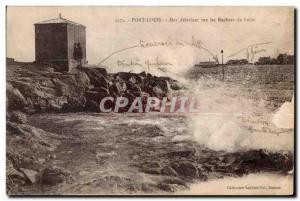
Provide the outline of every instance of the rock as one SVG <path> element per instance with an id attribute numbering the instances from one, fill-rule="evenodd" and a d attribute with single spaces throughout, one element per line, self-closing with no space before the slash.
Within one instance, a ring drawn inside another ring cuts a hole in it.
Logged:
<path id="1" fill-rule="evenodd" d="M 54 185 L 63 182 L 65 178 L 65 174 L 61 169 L 52 167 L 47 167 L 43 172 L 42 178 L 42 182 L 43 184 Z"/>
<path id="2" fill-rule="evenodd" d="M 130 82 L 128 82 L 127 85 L 128 90 L 130 90 L 134 92 L 139 92 L 140 94 L 141 90 L 141 86 L 140 88 L 137 84 Z"/>
<path id="3" fill-rule="evenodd" d="M 184 85 L 176 80 L 173 79 L 169 77 L 159 77 L 159 79 L 167 81 L 169 85 L 170 89 L 175 90 L 180 90 L 185 88 Z"/>
<path id="4" fill-rule="evenodd" d="M 202 165 L 198 165 L 198 167 L 199 179 L 203 181 L 207 181 L 208 177 L 208 172 Z"/>
<path id="5" fill-rule="evenodd" d="M 107 70 L 105 68 L 101 68 L 98 67 L 94 68 L 94 69 L 100 73 L 105 76 L 107 76 Z"/>
<path id="6" fill-rule="evenodd" d="M 171 157 L 180 157 L 189 158 L 195 155 L 196 150 L 194 149 L 189 149 L 185 150 L 181 150 L 169 152 L 167 155 Z"/>
<path id="7" fill-rule="evenodd" d="M 68 97 L 62 96 L 60 97 L 55 97 L 51 99 L 48 99 L 47 103 L 44 104 L 45 109 L 48 110 L 54 111 L 58 111 L 62 109 L 64 105 L 68 104 Z"/>
<path id="8" fill-rule="evenodd" d="M 54 154 L 49 154 L 47 158 L 51 160 L 56 159 L 56 155 Z"/>
<path id="9" fill-rule="evenodd" d="M 15 75 L 10 75 L 7 87 L 7 106 L 8 110 L 19 110 L 26 113 L 56 111 L 54 112 L 63 111 L 82 111 L 86 110 L 91 111 L 99 111 L 99 101 L 106 97 L 127 97 L 129 100 L 129 104 L 137 97 L 144 97 L 143 93 L 148 96 L 163 97 L 167 97 L 169 90 L 169 82 L 175 81 L 167 77 L 159 77 L 143 72 L 139 74 L 128 72 L 121 72 L 113 74 L 107 74 L 106 69 L 94 67 L 85 67 L 77 69 L 74 74 L 68 73 L 54 73 L 49 70 L 49 66 L 41 66 L 41 64 L 35 64 L 33 65 L 27 64 L 18 71 L 20 77 L 15 78 Z"/>
<path id="10" fill-rule="evenodd" d="M 7 97 L 7 107 L 9 110 L 13 110 L 22 109 L 27 105 L 27 101 L 26 100 L 19 90 L 14 88 L 11 84 L 7 83 L 6 91 Z"/>
<path id="11" fill-rule="evenodd" d="M 115 74 L 114 77 L 115 79 L 119 80 L 123 80 L 127 82 L 129 82 L 129 81 L 131 78 L 136 76 L 136 75 L 135 73 L 125 72 L 119 72 Z"/>
<path id="12" fill-rule="evenodd" d="M 127 88 L 127 86 L 125 82 L 116 82 L 115 84 L 119 91 L 122 93 L 126 92 Z"/>
<path id="13" fill-rule="evenodd" d="M 146 72 L 144 71 L 138 74 L 139 75 L 143 77 L 146 77 Z"/>
<path id="14" fill-rule="evenodd" d="M 75 75 L 75 77 L 77 84 L 86 88 L 88 88 L 90 84 L 90 80 L 86 73 L 82 71 L 78 71 Z"/>
<path id="15" fill-rule="evenodd" d="M 241 176 L 247 175 L 249 172 L 246 168 L 236 168 L 238 169 L 234 169 L 233 171 L 236 175 Z"/>
<path id="16" fill-rule="evenodd" d="M 39 158 L 38 161 L 39 164 L 44 164 L 46 161 L 46 159 L 44 158 Z"/>
<path id="17" fill-rule="evenodd" d="M 20 178 L 25 180 L 24 175 L 25 174 L 23 174 L 19 171 L 14 168 L 13 164 L 10 160 L 6 160 L 6 173 L 7 177 L 15 177 Z"/>
<path id="18" fill-rule="evenodd" d="M 36 96 L 38 92 L 37 93 L 37 89 L 32 85 L 33 84 L 28 82 L 22 81 L 14 80 L 12 81 L 11 82 L 12 86 L 22 92 L 24 96 L 28 97 L 32 97 Z"/>
<path id="19" fill-rule="evenodd" d="M 109 88 L 109 92 L 111 95 L 111 96 L 116 98 L 117 97 L 121 96 L 121 92 L 118 87 L 114 82 Z"/>
<path id="20" fill-rule="evenodd" d="M 107 75 L 102 74 L 100 70 L 98 70 L 95 68 L 84 68 L 85 73 L 86 73 L 90 80 L 90 83 L 95 86 L 97 87 L 101 87 L 108 88 L 108 80 L 104 77 Z"/>
<path id="21" fill-rule="evenodd" d="M 174 162 L 176 163 L 172 163 L 171 166 L 177 173 L 180 176 L 186 177 L 197 178 L 199 177 L 199 173 L 197 168 L 192 164 L 188 162 L 179 162 L 181 163 Z"/>
<path id="22" fill-rule="evenodd" d="M 62 75 L 59 77 L 60 78 L 55 80 L 57 96 L 63 96 L 67 97 L 80 96 L 83 94 L 85 87 L 78 84 L 73 75 Z"/>
<path id="23" fill-rule="evenodd" d="M 23 136 L 25 135 L 25 131 L 21 128 L 18 126 L 19 125 L 14 123 L 8 122 L 6 124 L 6 128 L 8 132 L 9 135 L 9 133 L 15 135 Z"/>
<path id="24" fill-rule="evenodd" d="M 26 186 L 25 185 L 30 183 L 30 182 L 26 176 L 21 172 L 19 170 L 15 169 L 11 161 L 7 159 L 6 164 L 6 185 L 7 193 L 10 195 L 15 194 L 15 192 L 16 192 L 20 193 L 21 191 L 22 186 Z"/>
<path id="25" fill-rule="evenodd" d="M 26 115 L 24 113 L 17 111 L 13 111 L 15 112 L 12 112 L 10 119 L 11 122 L 20 123 L 20 124 L 24 124 L 28 122 Z"/>
<path id="26" fill-rule="evenodd" d="M 164 98 L 162 97 L 167 97 L 166 93 L 158 86 L 154 86 L 156 87 L 152 87 L 154 88 L 152 89 L 155 97 Z"/>
<path id="27" fill-rule="evenodd" d="M 137 82 L 137 80 L 135 76 L 131 76 L 129 79 L 129 82 L 133 84 L 136 84 Z"/>
<path id="28" fill-rule="evenodd" d="M 212 165 L 204 164 L 202 167 L 202 169 L 206 170 L 208 172 L 212 172 L 213 170 L 213 166 Z"/>
<path id="29" fill-rule="evenodd" d="M 164 191 L 170 192 L 174 192 L 182 190 L 186 190 L 186 187 L 181 185 L 175 184 L 171 184 L 159 183 L 158 186 L 158 188 Z"/>
<path id="30" fill-rule="evenodd" d="M 34 170 L 22 168 L 20 168 L 21 172 L 27 177 L 31 184 L 32 184 L 36 183 L 37 179 L 38 172 Z"/>
<path id="31" fill-rule="evenodd" d="M 100 113 L 99 105 L 100 104 L 95 101 L 91 100 L 87 100 L 86 107 L 84 108 L 88 111 L 96 112 L 99 111 Z"/>
<path id="32" fill-rule="evenodd" d="M 46 78 L 42 77 L 42 78 L 38 80 L 38 82 L 41 86 L 46 87 L 54 88 L 55 86 L 55 85 L 52 78 Z M 31 81 L 30 78 L 23 78 L 19 80 L 30 82 Z"/>
<path id="33" fill-rule="evenodd" d="M 156 185 L 152 183 L 142 183 L 141 186 L 141 190 L 146 193 L 153 193 L 156 189 L 157 191 Z"/>
<path id="34" fill-rule="evenodd" d="M 95 91 L 104 93 L 109 94 L 109 90 L 107 88 L 101 87 L 95 87 L 91 89 L 91 91 Z"/>
<path id="35" fill-rule="evenodd" d="M 171 167 L 170 166 L 166 166 L 159 172 L 163 175 L 172 176 L 177 176 L 175 177 L 179 176 L 175 170 Z"/>
<path id="36" fill-rule="evenodd" d="M 246 152 L 242 152 L 239 159 L 241 167 L 245 168 L 251 172 L 264 171 L 268 170 L 269 171 L 276 171 L 287 172 L 293 168 L 293 156 L 291 152 L 285 152 L 287 153 L 281 152 L 273 152 L 261 149 L 257 150 L 251 150 Z"/>
<path id="37" fill-rule="evenodd" d="M 105 97 L 110 97 L 111 95 L 109 93 L 105 92 L 89 91 L 85 92 L 85 95 L 84 95 L 87 101 L 87 102 L 92 100 L 92 101 L 96 102 L 98 106 L 96 107 L 99 107 L 99 104 L 101 100 Z M 107 102 L 109 102 L 108 100 Z"/>
<path id="38" fill-rule="evenodd" d="M 146 174 L 159 175 L 160 173 L 160 169 L 152 168 L 146 168 L 148 169 L 143 169 L 143 172 L 148 173 Z"/>
<path id="39" fill-rule="evenodd" d="M 63 110 L 66 112 L 72 112 L 83 111 L 86 107 L 86 105 L 87 101 L 85 96 L 82 96 L 78 97 L 69 97 L 68 96 L 67 101 L 64 105 L 63 103 Z"/>
<path id="40" fill-rule="evenodd" d="M 160 78 L 156 78 L 155 83 L 156 81 L 156 85 L 160 87 L 165 93 L 168 93 L 168 91 L 170 87 L 168 81 L 164 79 Z"/>
<path id="41" fill-rule="evenodd" d="M 170 88 L 173 90 L 178 90 L 185 89 L 184 85 L 180 83 L 179 82 L 174 80 L 175 81 L 171 81 L 170 84 Z"/>

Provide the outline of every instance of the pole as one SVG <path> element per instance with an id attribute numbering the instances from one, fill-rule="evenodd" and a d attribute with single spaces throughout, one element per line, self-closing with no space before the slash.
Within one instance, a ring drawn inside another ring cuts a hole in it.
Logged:
<path id="1" fill-rule="evenodd" d="M 222 70 L 222 76 L 223 74 L 222 79 L 224 81 L 225 76 L 225 72 L 223 62 L 223 50 L 221 50 L 222 58 L 222 64 L 221 62 Z"/>

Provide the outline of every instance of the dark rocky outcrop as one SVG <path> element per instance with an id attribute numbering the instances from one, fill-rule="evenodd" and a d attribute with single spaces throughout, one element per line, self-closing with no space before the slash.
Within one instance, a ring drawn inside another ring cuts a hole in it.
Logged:
<path id="1" fill-rule="evenodd" d="M 48 167 L 43 171 L 42 178 L 42 184 L 49 185 L 53 185 L 64 182 L 66 179 L 67 174 L 65 172 L 60 169 L 56 167 Z"/>
<path id="2" fill-rule="evenodd" d="M 77 69 L 71 73 L 63 73 L 55 72 L 49 67 L 31 63 L 15 63 L 10 70 L 7 77 L 7 107 L 9 111 L 18 110 L 28 113 L 49 111 L 60 112 L 93 111 L 99 111 L 99 104 L 103 97 L 127 97 L 131 103 L 135 97 L 142 97 L 142 99 L 149 96 L 154 96 L 159 98 L 166 97 L 171 90 L 178 90 L 184 88 L 177 81 L 167 77 L 159 77 L 153 76 L 144 72 L 138 74 L 127 72 L 121 72 L 114 74 L 107 73 L 106 69 L 94 67 L 84 67 Z M 112 103 L 106 103 L 112 106 Z"/>

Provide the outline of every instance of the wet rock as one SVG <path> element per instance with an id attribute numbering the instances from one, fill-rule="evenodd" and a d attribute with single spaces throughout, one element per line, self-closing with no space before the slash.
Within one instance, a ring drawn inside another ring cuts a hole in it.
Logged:
<path id="1" fill-rule="evenodd" d="M 97 111 L 101 112 L 100 109 L 100 103 L 103 98 L 107 97 L 111 97 L 111 95 L 105 91 L 101 92 L 95 91 L 86 91 L 84 97 L 85 95 L 86 103 L 85 108 L 89 111 Z M 106 101 L 104 105 L 105 108 L 113 108 L 114 106 L 114 102 L 110 101 Z"/>
<path id="2" fill-rule="evenodd" d="M 101 71 L 96 68 L 84 68 L 85 73 L 86 73 L 90 80 L 90 83 L 95 86 L 97 87 L 101 87 L 108 88 L 108 81 L 105 76 L 107 75 L 102 74 Z"/>
<path id="3" fill-rule="evenodd" d="M 10 195 L 18 193 L 20 193 L 23 186 L 30 183 L 30 181 L 25 176 L 23 173 L 16 169 L 14 167 L 11 161 L 7 159 L 6 164 L 6 189 L 8 194 Z"/>
<path id="4" fill-rule="evenodd" d="M 13 122 L 17 123 L 24 124 L 28 122 L 26 115 L 24 113 L 17 111 L 15 111 L 11 113 L 10 121 Z"/>
<path id="5" fill-rule="evenodd" d="M 23 136 L 25 135 L 25 131 L 21 128 L 18 126 L 19 125 L 14 123 L 8 122 L 7 121 L 6 127 L 8 134 Z"/>
<path id="6" fill-rule="evenodd" d="M 142 84 L 144 79 L 144 77 L 138 74 L 130 74 L 129 79 L 127 78 L 128 79 L 127 83 L 138 84 Z"/>
<path id="7" fill-rule="evenodd" d="M 141 167 L 142 171 L 148 174 L 150 174 L 159 175 L 160 173 L 160 171 L 161 167 L 159 162 L 146 162 L 140 165 L 143 167 Z"/>
<path id="8" fill-rule="evenodd" d="M 116 159 L 118 155 L 114 152 L 97 152 L 96 155 L 96 161 L 99 163 L 103 163 L 107 161 L 112 161 L 116 160 Z"/>
<path id="9" fill-rule="evenodd" d="M 21 179 L 25 181 L 27 179 L 23 176 L 25 175 L 21 173 L 21 172 L 14 168 L 13 163 L 9 160 L 7 160 L 6 163 L 6 174 L 8 178 L 17 178 Z"/>
<path id="10" fill-rule="evenodd" d="M 141 92 L 141 86 L 140 88 L 137 84 L 129 82 L 128 84 L 127 82 L 127 86 L 128 90 L 130 90 L 134 92 Z"/>
<path id="11" fill-rule="evenodd" d="M 189 149 L 185 150 L 181 150 L 169 152 L 167 155 L 171 157 L 180 157 L 189 158 L 195 155 L 196 150 L 194 149 Z"/>
<path id="12" fill-rule="evenodd" d="M 57 94 L 57 96 L 64 96 L 68 97 L 79 96 L 83 95 L 84 89 L 85 91 L 85 86 L 79 85 L 76 80 L 74 75 L 62 75 L 56 80 L 55 81 L 56 85 L 55 83 Z"/>
<path id="13" fill-rule="evenodd" d="M 34 170 L 22 168 L 20 168 L 21 172 L 25 175 L 31 184 L 32 184 L 36 183 L 38 174 L 38 172 Z"/>
<path id="14" fill-rule="evenodd" d="M 133 77 L 137 76 L 136 75 L 135 73 L 125 72 L 119 72 L 115 74 L 114 77 L 114 78 L 118 80 L 119 79 L 123 80 L 127 82 Z"/>
<path id="15" fill-rule="evenodd" d="M 173 192 L 179 191 L 182 190 L 186 190 L 186 187 L 185 187 L 181 185 L 175 184 L 171 184 L 159 183 L 158 186 L 158 188 L 162 190 L 162 191 Z"/>
<path id="16" fill-rule="evenodd" d="M 160 173 L 160 169 L 156 168 L 146 168 L 148 169 L 145 169 L 142 171 L 148 174 L 157 175 L 161 174 Z"/>
<path id="17" fill-rule="evenodd" d="M 159 77 L 143 72 L 139 74 L 128 72 L 121 72 L 113 74 L 108 74 L 105 69 L 94 67 L 87 67 L 76 69 L 75 74 L 67 73 L 54 73 L 49 70 L 49 66 L 44 66 L 40 64 L 26 64 L 17 72 L 21 75 L 16 79 L 14 75 L 9 77 L 7 89 L 7 105 L 9 110 L 19 110 L 26 113 L 56 111 L 81 111 L 85 110 L 90 111 L 99 111 L 98 108 L 99 101 L 104 97 L 127 97 L 130 104 L 137 97 L 146 97 L 142 95 L 147 93 L 147 96 L 163 97 L 167 96 L 170 88 L 168 83 L 172 80 L 167 77 Z M 124 110 L 129 109 L 124 107 Z"/>
<path id="18" fill-rule="evenodd" d="M 243 168 L 236 168 L 238 169 L 234 169 L 233 172 L 234 173 L 239 176 L 243 176 L 248 174 L 249 172 L 247 169 Z"/>
<path id="19" fill-rule="evenodd" d="M 156 87 L 153 87 L 153 90 L 152 88 L 154 96 L 157 97 L 162 98 L 167 96 L 164 90 L 161 90 L 163 89 L 158 86 L 154 86 Z"/>
<path id="20" fill-rule="evenodd" d="M 159 162 L 145 162 L 141 165 L 144 167 L 153 168 L 160 168 L 161 166 Z"/>
<path id="21" fill-rule="evenodd" d="M 67 103 L 63 104 L 63 110 L 66 112 L 70 112 L 83 111 L 85 109 L 86 105 L 86 103 L 87 101 L 85 96 L 82 96 L 78 97 L 68 97 L 66 102 Z"/>
<path id="22" fill-rule="evenodd" d="M 171 168 L 175 170 L 179 176 L 195 178 L 197 178 L 199 177 L 199 173 L 197 168 L 191 163 L 187 162 L 175 162 L 171 164 Z"/>
<path id="23" fill-rule="evenodd" d="M 43 172 L 42 178 L 42 182 L 43 184 L 52 185 L 58 184 L 63 182 L 65 178 L 65 174 L 61 169 L 53 167 L 47 167 Z"/>
<path id="24" fill-rule="evenodd" d="M 123 81 L 114 81 L 109 88 L 109 92 L 111 96 L 115 98 L 119 97 L 123 96 L 121 97 L 125 96 L 126 90 L 127 90 L 127 86 L 125 82 Z"/>
<path id="25" fill-rule="evenodd" d="M 52 160 L 56 159 L 56 155 L 54 154 L 50 154 L 47 156 L 47 160 Z"/>
<path id="26" fill-rule="evenodd" d="M 82 71 L 78 71 L 75 75 L 75 77 L 77 84 L 86 88 L 88 88 L 90 84 L 90 80 L 86 73 Z"/>
<path id="27" fill-rule="evenodd" d="M 146 77 L 146 72 L 144 71 L 138 74 L 139 75 L 143 77 Z"/>
<path id="28" fill-rule="evenodd" d="M 24 96 L 31 97 L 37 96 L 38 95 L 38 91 L 37 90 L 32 84 L 32 83 L 27 82 L 23 81 L 13 80 L 11 82 L 12 86 L 22 92 Z"/>
<path id="29" fill-rule="evenodd" d="M 203 169 L 208 172 L 211 172 L 213 170 L 213 166 L 212 165 L 204 164 L 203 166 L 202 164 L 202 169 Z"/>
<path id="30" fill-rule="evenodd" d="M 239 166 L 247 169 L 252 172 L 263 171 L 276 171 L 287 172 L 293 168 L 293 156 L 291 152 L 273 152 L 261 149 L 259 150 L 251 150 L 246 152 L 242 152 L 239 159 L 236 161 L 240 161 Z"/>
<path id="31" fill-rule="evenodd" d="M 115 82 L 114 84 L 117 88 L 119 92 L 123 93 L 126 92 L 127 88 L 127 86 L 125 82 Z"/>
<path id="32" fill-rule="evenodd" d="M 105 97 L 110 97 L 110 94 L 106 92 L 91 91 L 87 91 L 86 93 L 85 91 L 85 98 L 88 100 L 86 101 L 90 100 L 95 101 L 98 105 L 99 108 L 99 104 L 101 100 Z"/>
<path id="33" fill-rule="evenodd" d="M 157 188 L 155 184 L 151 183 L 142 183 L 141 186 L 141 190 L 146 193 L 150 193 L 154 192 Z"/>
<path id="34" fill-rule="evenodd" d="M 109 95 L 110 95 L 109 92 L 110 91 L 106 88 L 102 87 L 95 87 L 91 90 L 94 91 L 105 93 Z"/>
<path id="35" fill-rule="evenodd" d="M 102 75 L 107 76 L 107 70 L 105 68 L 101 68 L 97 67 L 98 68 L 94 68 L 95 70 L 102 74 Z"/>
<path id="36" fill-rule="evenodd" d="M 7 105 L 8 109 L 13 110 L 22 109 L 27 105 L 27 101 L 26 100 L 19 90 L 15 88 L 9 83 L 7 83 L 6 91 L 7 97 Z"/>
<path id="37" fill-rule="evenodd" d="M 129 83 L 136 84 L 137 82 L 136 76 L 131 76 L 129 79 Z"/>
<path id="38" fill-rule="evenodd" d="M 169 166 L 165 166 L 163 169 L 162 168 L 160 173 L 163 175 L 171 176 L 175 176 L 175 177 L 179 176 L 177 172 L 171 167 Z"/>
<path id="39" fill-rule="evenodd" d="M 185 89 L 185 86 L 181 83 L 175 80 L 173 80 L 169 82 L 170 84 L 170 88 L 173 90 L 180 90 Z"/>
<path id="40" fill-rule="evenodd" d="M 88 111 L 96 112 L 94 111 L 100 111 L 99 107 L 99 103 L 98 103 L 95 101 L 91 100 L 87 100 L 86 107 L 84 108 Z"/>
<path id="41" fill-rule="evenodd" d="M 44 164 L 46 161 L 47 160 L 43 158 L 39 158 L 38 161 L 39 164 Z"/>

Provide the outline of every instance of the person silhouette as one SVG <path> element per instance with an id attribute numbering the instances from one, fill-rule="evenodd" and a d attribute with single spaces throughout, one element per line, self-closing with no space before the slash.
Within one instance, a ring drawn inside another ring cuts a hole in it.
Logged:
<path id="1" fill-rule="evenodd" d="M 77 56 L 78 66 L 81 67 L 82 66 L 82 62 L 81 62 L 83 57 L 83 53 L 80 43 L 77 43 Z"/>
<path id="2" fill-rule="evenodd" d="M 73 59 L 78 62 L 78 45 L 76 42 L 74 45 L 73 55 Z"/>

